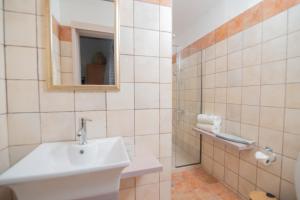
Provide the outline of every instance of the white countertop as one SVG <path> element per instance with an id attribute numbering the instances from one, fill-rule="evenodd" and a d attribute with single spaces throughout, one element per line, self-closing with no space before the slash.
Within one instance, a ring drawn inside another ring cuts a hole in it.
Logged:
<path id="1" fill-rule="evenodd" d="M 121 178 L 123 179 L 133 177 L 141 176 L 143 175 L 161 171 L 163 170 L 163 167 L 157 158 L 156 158 L 152 155 L 148 155 L 146 156 L 136 156 L 131 159 L 131 162 L 129 166 L 122 171 Z"/>

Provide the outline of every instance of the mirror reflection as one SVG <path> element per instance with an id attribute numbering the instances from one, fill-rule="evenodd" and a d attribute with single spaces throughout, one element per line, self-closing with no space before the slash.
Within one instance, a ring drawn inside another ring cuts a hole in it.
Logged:
<path id="1" fill-rule="evenodd" d="M 51 32 L 51 52 L 52 62 L 50 78 L 54 86 L 91 85 L 115 85 L 116 81 L 116 70 L 115 53 L 116 49 L 115 34 L 115 2 L 112 0 L 51 0 L 50 6 L 51 10 L 52 31 Z"/>

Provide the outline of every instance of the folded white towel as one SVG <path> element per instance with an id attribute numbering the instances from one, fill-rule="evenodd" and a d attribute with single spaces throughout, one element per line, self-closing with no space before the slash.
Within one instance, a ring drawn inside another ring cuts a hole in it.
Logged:
<path id="1" fill-rule="evenodd" d="M 197 117 L 197 122 L 200 123 L 213 125 L 218 126 L 220 126 L 222 121 L 220 116 L 211 115 L 203 114 L 199 114 Z"/>
<path id="2" fill-rule="evenodd" d="M 214 133 L 218 133 L 220 132 L 220 128 L 219 126 L 209 125 L 210 124 L 197 123 L 196 126 L 197 128 L 210 132 Z"/>

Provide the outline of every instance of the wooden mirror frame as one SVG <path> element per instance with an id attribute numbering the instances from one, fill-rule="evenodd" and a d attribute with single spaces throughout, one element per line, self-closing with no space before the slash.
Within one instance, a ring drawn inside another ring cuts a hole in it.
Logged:
<path id="1" fill-rule="evenodd" d="M 115 71 L 114 69 L 115 79 L 115 85 L 54 85 L 53 80 L 52 67 L 53 69 L 52 52 L 53 47 L 52 38 L 52 22 L 50 0 L 46 0 L 46 15 L 47 25 L 46 32 L 47 36 L 46 43 L 46 50 L 47 72 L 47 84 L 49 90 L 72 91 L 109 91 L 120 91 L 120 76 L 119 71 L 120 73 L 119 56 L 120 36 L 119 13 L 119 0 L 114 0 L 115 14 L 115 25 L 114 30 L 115 28 L 114 41 L 114 63 Z"/>

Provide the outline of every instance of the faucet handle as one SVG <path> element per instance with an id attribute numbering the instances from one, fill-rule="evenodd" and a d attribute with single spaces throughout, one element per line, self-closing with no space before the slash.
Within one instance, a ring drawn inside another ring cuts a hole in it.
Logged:
<path id="1" fill-rule="evenodd" d="M 86 118 L 81 118 L 81 127 L 84 127 L 85 126 L 87 121 L 91 122 L 93 120 Z"/>
<path id="2" fill-rule="evenodd" d="M 92 121 L 94 121 L 88 118 L 81 118 L 82 123 L 83 122 Z"/>

